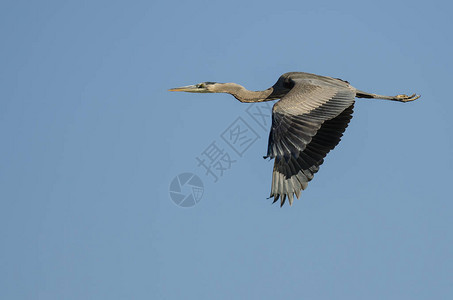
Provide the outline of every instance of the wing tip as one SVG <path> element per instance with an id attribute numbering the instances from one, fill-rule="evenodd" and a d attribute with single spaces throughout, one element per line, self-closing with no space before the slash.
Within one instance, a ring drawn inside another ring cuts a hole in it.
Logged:
<path id="1" fill-rule="evenodd" d="M 300 199 L 300 195 L 301 195 L 300 191 L 294 191 L 290 193 L 284 193 L 280 194 L 276 193 L 271 193 L 269 197 L 266 199 L 270 199 L 273 198 L 272 200 L 272 204 L 274 204 L 278 202 L 279 199 L 280 201 L 280 207 L 284 207 L 283 206 L 286 202 L 287 198 L 290 206 L 292 206 L 294 202 L 295 199 Z"/>

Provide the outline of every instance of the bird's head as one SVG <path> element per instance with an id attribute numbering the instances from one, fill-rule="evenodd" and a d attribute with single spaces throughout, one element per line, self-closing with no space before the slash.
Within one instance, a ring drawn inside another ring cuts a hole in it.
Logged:
<path id="1" fill-rule="evenodd" d="M 187 92 L 196 93 L 214 93 L 218 92 L 218 88 L 221 84 L 220 83 L 212 82 L 202 82 L 202 83 L 191 85 L 185 86 L 169 89 L 169 91 Z"/>

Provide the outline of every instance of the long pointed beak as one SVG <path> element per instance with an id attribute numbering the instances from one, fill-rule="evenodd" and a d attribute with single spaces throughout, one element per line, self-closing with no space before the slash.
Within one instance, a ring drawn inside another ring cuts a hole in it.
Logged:
<path id="1" fill-rule="evenodd" d="M 199 83 L 195 85 L 191 85 L 174 88 L 167 90 L 169 91 L 180 92 L 184 92 L 201 93 L 209 93 L 209 91 L 205 88 L 207 87 L 200 87 Z"/>
<path id="2" fill-rule="evenodd" d="M 171 91 L 186 92 L 194 92 L 198 90 L 199 89 L 197 85 L 190 85 L 186 86 L 180 87 L 170 89 L 167 91 Z"/>

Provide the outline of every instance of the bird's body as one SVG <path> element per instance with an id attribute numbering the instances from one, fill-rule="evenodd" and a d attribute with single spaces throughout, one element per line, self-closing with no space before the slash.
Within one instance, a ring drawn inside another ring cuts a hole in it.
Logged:
<path id="1" fill-rule="evenodd" d="M 274 104 L 272 111 L 272 121 L 267 154 L 265 158 L 275 159 L 273 171 L 271 191 L 270 197 L 274 197 L 274 203 L 279 199 L 282 206 L 287 198 L 291 205 L 295 195 L 299 199 L 301 190 L 305 189 L 318 170 L 328 152 L 338 144 L 352 116 L 355 98 L 370 98 L 391 100 L 403 102 L 413 101 L 420 96 L 414 95 L 408 96 L 404 95 L 392 96 L 379 95 L 363 92 L 353 87 L 346 81 L 340 79 L 301 72 L 290 72 L 282 75 L 272 87 L 263 91 L 249 91 L 236 83 L 222 83 L 206 82 L 195 85 L 172 89 L 169 91 L 180 91 L 206 93 L 229 93 L 242 102 L 251 103 L 282 99 Z"/>

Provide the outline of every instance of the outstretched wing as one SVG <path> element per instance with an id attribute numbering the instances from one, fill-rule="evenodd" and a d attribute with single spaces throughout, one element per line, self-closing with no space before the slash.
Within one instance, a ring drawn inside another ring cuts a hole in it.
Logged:
<path id="1" fill-rule="evenodd" d="M 299 198 L 301 190 L 305 189 L 321 165 L 326 154 L 338 144 L 352 116 L 355 93 L 354 89 L 344 85 L 343 83 L 338 85 L 316 80 L 294 79 L 292 90 L 273 106 L 272 125 L 269 140 L 267 157 L 275 158 L 272 185 L 270 197 L 274 197 L 274 203 L 280 198 L 282 206 L 287 196 L 291 205 L 293 201 L 293 193 Z"/>

